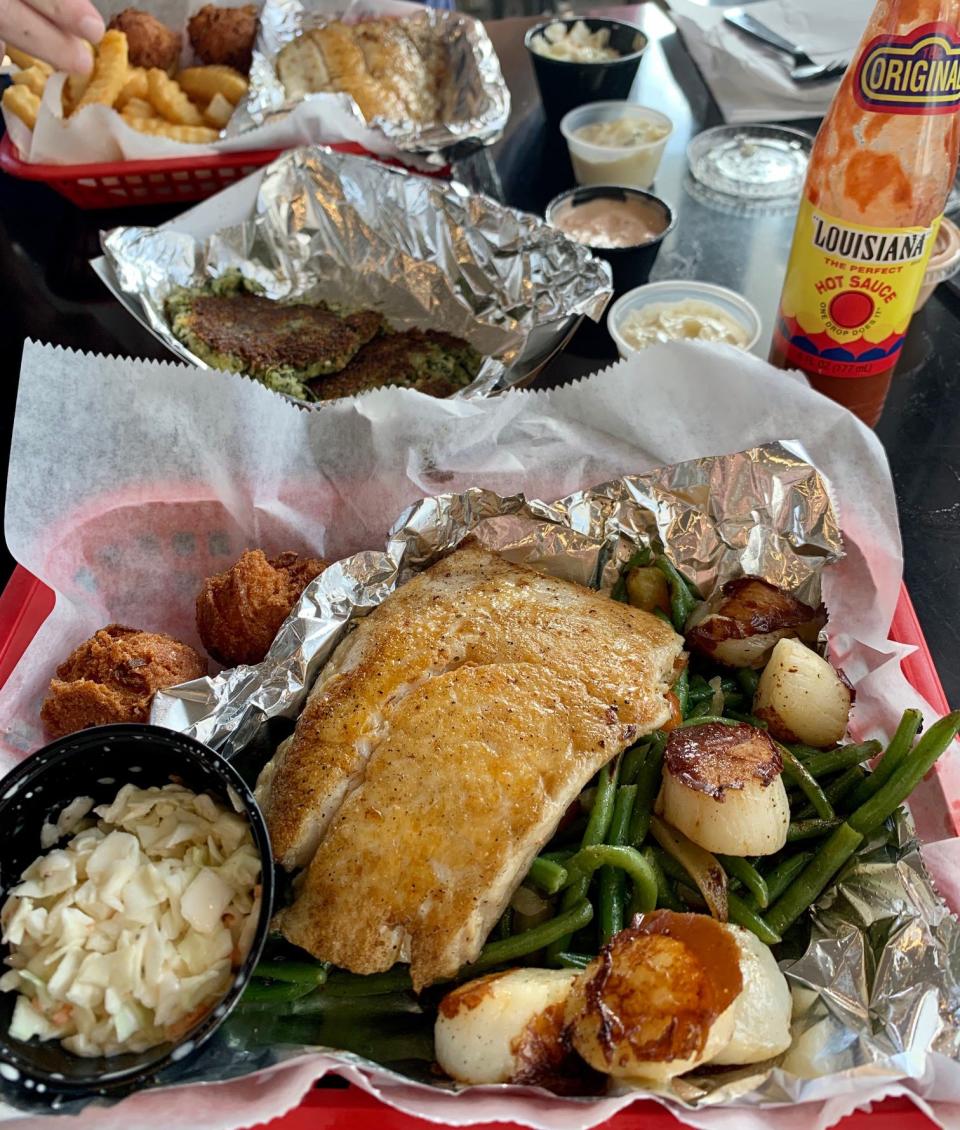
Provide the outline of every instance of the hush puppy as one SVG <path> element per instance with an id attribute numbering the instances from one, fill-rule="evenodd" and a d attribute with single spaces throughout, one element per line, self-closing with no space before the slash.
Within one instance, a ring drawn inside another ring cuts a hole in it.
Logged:
<path id="1" fill-rule="evenodd" d="M 196 11 L 189 21 L 188 30 L 190 41 L 197 55 L 203 63 L 230 66 L 244 74 L 249 72 L 258 22 L 256 5 L 250 4 L 234 8 L 208 4 Z"/>
<path id="2" fill-rule="evenodd" d="M 130 67 L 157 68 L 171 73 L 178 67 L 182 39 L 181 34 L 172 30 L 149 13 L 135 8 L 127 8 L 115 15 L 108 24 L 108 29 L 117 29 L 125 34 L 128 42 L 129 62 Z"/>
<path id="3" fill-rule="evenodd" d="M 77 647 L 57 669 L 42 707 L 41 718 L 50 737 L 58 737 L 93 726 L 126 722 L 144 722 L 148 720 L 154 691 L 207 675 L 207 661 L 193 648 L 167 635 L 111 624 Z"/>
<path id="4" fill-rule="evenodd" d="M 267 653 L 281 625 L 307 585 L 327 567 L 327 562 L 286 552 L 269 560 L 260 549 L 245 551 L 231 569 L 206 579 L 198 596 L 196 605 L 197 627 L 202 643 L 212 657 L 227 667 L 259 663 Z"/>

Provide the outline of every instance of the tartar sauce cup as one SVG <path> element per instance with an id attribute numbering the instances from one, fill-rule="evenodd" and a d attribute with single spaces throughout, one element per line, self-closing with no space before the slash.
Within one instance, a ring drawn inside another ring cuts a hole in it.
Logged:
<path id="1" fill-rule="evenodd" d="M 599 17 L 573 17 L 546 20 L 527 31 L 523 42 L 530 55 L 547 119 L 555 124 L 570 110 L 585 103 L 608 99 L 625 99 L 631 90 L 648 39 L 639 27 L 626 21 Z M 549 26 L 558 23 L 570 28 L 578 22 L 585 23 L 590 32 L 609 30 L 608 46 L 619 53 L 615 59 L 586 62 L 553 58 L 537 53 L 532 46 L 533 40 Z"/>
<path id="2" fill-rule="evenodd" d="M 673 127 L 671 119 L 655 109 L 620 100 L 607 100 L 578 107 L 565 115 L 560 124 L 560 129 L 567 143 L 576 181 L 581 185 L 620 185 L 638 188 L 649 188 L 653 183 Z M 623 121 L 653 128 L 653 132 L 661 134 L 650 139 L 624 145 L 598 144 L 578 136 L 578 131 L 591 125 Z"/>
<path id="3" fill-rule="evenodd" d="M 644 351 L 631 344 L 624 336 L 623 325 L 632 313 L 657 304 L 672 305 L 690 300 L 715 308 L 723 315 L 736 323 L 744 332 L 744 343 L 739 347 L 748 352 L 755 347 L 762 333 L 762 322 L 759 312 L 747 299 L 735 291 L 718 285 L 692 280 L 664 280 L 640 286 L 623 294 L 610 308 L 607 318 L 607 329 L 623 360 Z"/>

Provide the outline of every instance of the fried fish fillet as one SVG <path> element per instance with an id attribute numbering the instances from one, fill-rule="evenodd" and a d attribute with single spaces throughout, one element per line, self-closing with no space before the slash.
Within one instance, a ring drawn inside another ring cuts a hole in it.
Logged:
<path id="1" fill-rule="evenodd" d="M 551 837 L 564 811 L 598 769 L 633 741 L 668 721 L 672 710 L 666 697 L 684 641 L 657 618 L 572 584 L 508 562 L 475 544 L 468 544 L 400 588 L 366 618 L 332 655 L 292 735 L 265 770 L 257 784 L 277 859 L 288 869 L 306 865 L 293 905 L 277 915 L 283 935 L 320 959 L 363 974 L 388 969 L 397 961 L 408 961 L 416 988 L 450 976 L 475 957 L 539 849 Z"/>

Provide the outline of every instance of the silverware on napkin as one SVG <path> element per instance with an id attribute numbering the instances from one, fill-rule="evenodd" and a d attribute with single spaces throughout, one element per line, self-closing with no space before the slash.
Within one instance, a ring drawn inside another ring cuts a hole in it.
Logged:
<path id="1" fill-rule="evenodd" d="M 723 14 L 724 21 L 732 25 L 745 34 L 791 57 L 793 61 L 793 65 L 789 73 L 792 80 L 798 84 L 830 80 L 843 76 L 849 62 L 842 58 L 831 61 L 825 64 L 819 64 L 814 60 L 799 46 L 790 42 L 758 20 L 742 8 L 736 7 L 725 10 Z"/>

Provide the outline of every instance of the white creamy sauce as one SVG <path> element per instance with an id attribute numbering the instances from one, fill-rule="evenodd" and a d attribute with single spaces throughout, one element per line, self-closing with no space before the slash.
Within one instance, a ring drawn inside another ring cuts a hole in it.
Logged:
<path id="1" fill-rule="evenodd" d="M 651 143 L 666 137 L 669 131 L 666 127 L 653 121 L 634 117 L 624 117 L 615 119 L 590 123 L 573 130 L 573 136 L 593 145 L 611 148 L 631 148 Z"/>
<path id="2" fill-rule="evenodd" d="M 719 306 L 700 299 L 689 298 L 674 302 L 658 302 L 630 311 L 620 323 L 618 329 L 625 342 L 633 349 L 641 349 L 657 343 L 684 340 L 693 340 L 726 343 L 745 349 L 748 341 L 748 332 L 738 321 Z"/>

